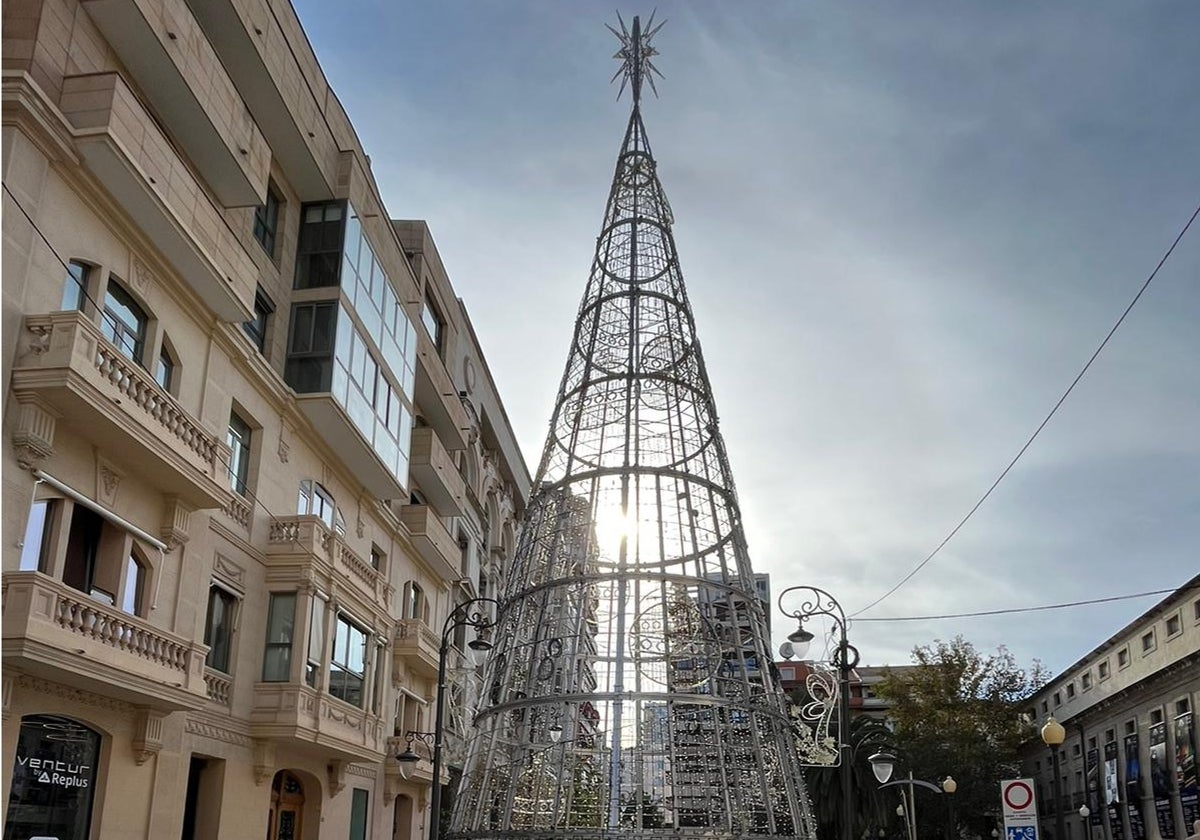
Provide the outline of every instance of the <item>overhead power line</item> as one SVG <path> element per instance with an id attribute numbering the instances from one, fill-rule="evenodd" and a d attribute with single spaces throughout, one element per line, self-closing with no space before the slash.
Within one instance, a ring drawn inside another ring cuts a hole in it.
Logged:
<path id="1" fill-rule="evenodd" d="M 981 617 L 1055 610 L 1135 599 L 1166 594 L 1193 589 L 1200 589 L 1200 583 L 1178 589 L 1173 588 L 1064 603 L 1027 607 L 1021 607 L 951 614 L 941 614 L 914 616 L 902 616 L 867 618 L 857 618 L 856 622 L 890 622 L 921 621 Z"/>
<path id="2" fill-rule="evenodd" d="M 1152 282 L 1200 213 L 1199 204 L 1145 281 L 1082 368 L 1024 444 L 986 491 L 947 535 L 930 553 L 883 595 L 849 616 L 853 618 L 872 609 L 896 592 L 919 572 L 950 542 L 991 495 L 1029 448 L 1084 376 Z"/>

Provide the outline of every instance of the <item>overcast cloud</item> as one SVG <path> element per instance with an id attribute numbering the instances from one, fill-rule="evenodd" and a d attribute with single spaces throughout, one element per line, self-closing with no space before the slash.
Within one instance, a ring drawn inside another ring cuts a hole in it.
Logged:
<path id="1" fill-rule="evenodd" d="M 1199 5 L 1193 2 L 909 3 L 820 1 L 781 3 L 658 2 L 660 95 L 643 107 L 649 135 L 676 218 L 675 232 L 739 492 L 755 569 L 771 572 L 774 589 L 806 583 L 829 589 L 851 613 L 885 592 L 936 546 L 990 484 L 1066 388 L 1200 201 Z M 296 7 L 332 84 L 357 128 L 393 217 L 427 219 L 453 282 L 467 306 L 532 472 L 542 445 L 628 111 L 615 97 L 611 3 L 464 1 L 408 4 L 298 0 Z M 1184 241 L 1084 380 L 1004 483 L 951 543 L 909 584 L 866 615 L 873 617 L 971 611 L 1080 600 L 1178 586 L 1200 568 L 1200 235 L 1198 226 Z M 905 663 L 913 645 L 961 633 L 983 649 L 1005 644 L 1025 663 L 1036 656 L 1059 672 L 1156 602 L 1146 599 L 1054 612 L 958 621 L 853 624 L 852 639 L 868 664 Z M 622 7 L 626 21 L 652 8 Z M 791 629 L 776 620 L 776 642 Z"/>

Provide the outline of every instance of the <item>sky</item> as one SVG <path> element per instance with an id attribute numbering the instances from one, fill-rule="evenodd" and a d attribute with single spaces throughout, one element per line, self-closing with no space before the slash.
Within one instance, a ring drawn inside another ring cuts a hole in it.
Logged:
<path id="1" fill-rule="evenodd" d="M 754 570 L 770 572 L 775 593 L 794 585 L 821 586 L 853 614 L 886 592 L 935 548 L 995 480 L 1074 379 L 1200 203 L 1199 3 L 1181 0 L 1139 4 L 1093 0 L 1039 4 L 799 1 L 746 4 L 665 0 L 657 4 L 658 92 L 642 105 L 647 130 L 676 220 L 674 232 L 737 486 Z M 629 96 L 617 101 L 613 5 L 582 0 L 444 0 L 438 3 L 294 0 L 309 38 L 367 153 L 391 216 L 426 219 L 457 292 L 464 300 L 531 472 L 541 451 L 628 114 Z M 913 646 L 962 635 L 986 653 L 1004 644 L 1024 666 L 1036 659 L 1058 674 L 1155 604 L 1159 597 L 988 618 L 900 622 L 863 620 L 1037 606 L 1174 588 L 1200 572 L 1200 225 L 1197 221 L 1078 386 L 990 498 L 936 557 L 895 594 L 850 622 L 849 636 L 866 664 L 906 664 Z M 626 23 L 655 7 L 624 6 Z M 777 616 L 776 644 L 793 628 Z"/>

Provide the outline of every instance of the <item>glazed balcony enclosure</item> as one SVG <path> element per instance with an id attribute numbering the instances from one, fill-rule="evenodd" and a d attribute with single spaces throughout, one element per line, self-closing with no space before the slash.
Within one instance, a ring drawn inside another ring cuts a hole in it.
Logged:
<path id="1" fill-rule="evenodd" d="M 88 168 L 219 319 L 229 322 L 250 321 L 255 293 L 256 265 L 186 164 L 118 72 L 65 77 L 59 106 L 73 128 L 75 145 Z"/>
<path id="2" fill-rule="evenodd" d="M 6 666 L 87 691 L 163 711 L 200 709 L 207 703 L 208 693 L 203 673 L 208 647 L 152 625 L 148 621 L 101 602 L 60 581 L 36 571 L 6 572 L 3 577 L 3 654 Z"/>
<path id="3" fill-rule="evenodd" d="M 266 193 L 271 151 L 229 76 L 184 0 L 81 0 L 83 5 L 154 108 L 155 114 L 170 131 L 223 206 L 239 207 L 261 205 Z"/>
<path id="4" fill-rule="evenodd" d="M 225 507 L 231 496 L 228 474 L 228 447 L 190 415 L 143 368 L 121 353 L 86 315 L 74 310 L 25 317 L 12 377 L 12 390 L 18 402 L 34 401 L 56 413 L 55 426 L 66 426 L 104 452 L 119 456 L 123 467 L 169 496 L 175 496 L 193 509 Z"/>

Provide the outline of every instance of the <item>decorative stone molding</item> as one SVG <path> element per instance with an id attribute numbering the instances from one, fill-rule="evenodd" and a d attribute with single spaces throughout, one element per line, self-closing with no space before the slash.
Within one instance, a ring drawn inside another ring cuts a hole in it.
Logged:
<path id="1" fill-rule="evenodd" d="M 17 676 L 16 684 L 18 688 L 38 695 L 55 697 L 63 700 L 70 705 L 85 705 L 128 714 L 134 710 L 134 706 L 130 703 L 72 688 L 50 681 L 36 678 L 25 675 Z"/>
<path id="2" fill-rule="evenodd" d="M 245 570 L 240 566 L 222 554 L 217 553 L 214 558 L 213 570 L 214 574 L 239 591 L 244 592 L 245 588 Z"/>
<path id="3" fill-rule="evenodd" d="M 372 780 L 377 777 L 377 772 L 375 768 L 366 765 L 358 764 L 348 764 L 345 771 L 349 774 Z"/>
<path id="4" fill-rule="evenodd" d="M 98 500 L 110 508 L 116 507 L 116 499 L 124 474 L 120 471 L 109 461 L 102 457 L 97 457 L 97 477 L 96 484 Z"/>
<path id="5" fill-rule="evenodd" d="M 165 501 L 165 507 L 163 524 L 160 530 L 160 536 L 167 545 L 167 551 L 171 552 L 188 541 L 190 537 L 190 520 L 194 509 L 184 503 L 176 496 L 166 496 Z"/>
<path id="6" fill-rule="evenodd" d="M 334 796 L 340 793 L 345 787 L 345 778 L 347 766 L 346 762 L 342 760 L 331 760 L 327 765 L 326 769 L 328 782 L 330 791 L 330 796 Z"/>
<path id="7" fill-rule="evenodd" d="M 134 736 L 132 742 L 132 747 L 135 763 L 141 765 L 150 757 L 157 754 L 162 747 L 163 722 L 166 716 L 162 711 L 144 708 L 138 708 L 134 723 Z"/>
<path id="8" fill-rule="evenodd" d="M 255 741 L 246 735 L 208 721 L 189 716 L 186 722 L 186 731 L 190 734 L 242 747 L 251 747 L 255 745 Z"/>
<path id="9" fill-rule="evenodd" d="M 132 280 L 135 287 L 144 297 L 148 285 L 153 285 L 155 281 L 155 277 L 149 268 L 142 260 L 133 255 L 132 261 L 133 267 L 132 276 Z"/>
<path id="10" fill-rule="evenodd" d="M 279 436 L 277 450 L 277 454 L 281 463 L 287 463 L 289 459 L 290 447 L 285 437 L 284 424 L 281 419 Z"/>
<path id="11" fill-rule="evenodd" d="M 257 785 L 261 785 L 273 777 L 276 763 L 274 742 L 257 739 L 253 741 L 253 771 Z"/>
<path id="12" fill-rule="evenodd" d="M 59 413 L 36 398 L 29 395 L 16 396 L 19 406 L 12 440 L 19 466 L 23 469 L 31 471 L 38 469 L 42 461 L 54 454 L 53 444 L 56 430 L 56 423 Z"/>
<path id="13" fill-rule="evenodd" d="M 11 705 L 13 690 L 16 680 L 16 675 L 9 673 L 4 673 L 2 679 L 2 711 L 0 711 L 0 719 L 8 720 L 11 710 Z"/>

